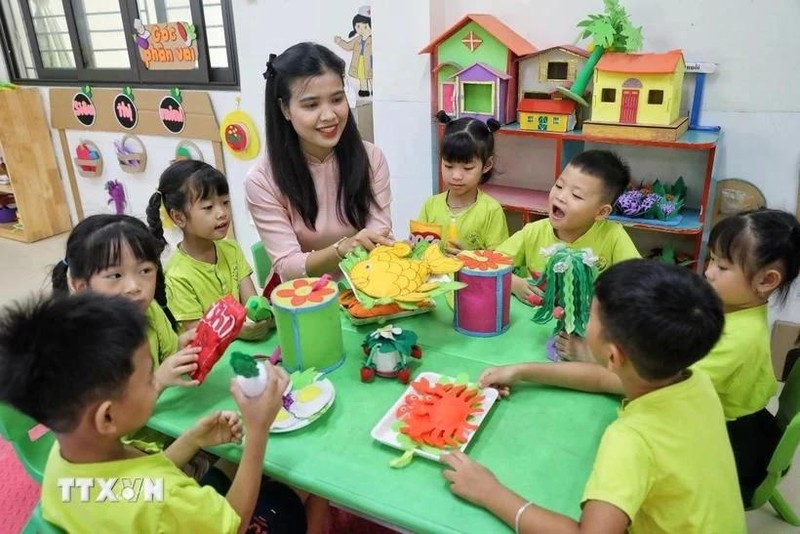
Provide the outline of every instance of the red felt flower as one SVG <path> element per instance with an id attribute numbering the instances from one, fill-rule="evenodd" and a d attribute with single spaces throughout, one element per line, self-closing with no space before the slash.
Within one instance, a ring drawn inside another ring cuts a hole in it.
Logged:
<path id="1" fill-rule="evenodd" d="M 463 262 L 464 266 L 470 269 L 483 271 L 492 270 L 504 265 L 511 265 L 513 261 L 512 258 L 504 254 L 488 250 L 478 250 L 469 252 L 462 252 L 456 258 Z"/>
<path id="2" fill-rule="evenodd" d="M 277 296 L 283 298 L 291 298 L 290 304 L 293 306 L 300 306 L 308 302 L 317 303 L 321 303 L 325 297 L 335 293 L 334 289 L 326 286 L 315 290 L 313 288 L 314 283 L 306 279 L 297 279 L 292 282 L 292 288 L 281 289 L 276 292 Z"/>

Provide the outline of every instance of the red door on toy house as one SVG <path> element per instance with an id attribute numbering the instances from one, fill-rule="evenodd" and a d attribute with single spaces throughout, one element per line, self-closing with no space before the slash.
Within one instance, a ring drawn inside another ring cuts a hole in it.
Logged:
<path id="1" fill-rule="evenodd" d="M 620 123 L 636 124 L 637 120 L 639 94 L 642 84 L 638 79 L 630 78 L 623 83 L 620 113 Z"/>
<path id="2" fill-rule="evenodd" d="M 443 109 L 447 114 L 451 116 L 455 114 L 456 88 L 456 84 L 452 82 L 445 82 L 441 84 L 441 96 L 440 109 Z"/>

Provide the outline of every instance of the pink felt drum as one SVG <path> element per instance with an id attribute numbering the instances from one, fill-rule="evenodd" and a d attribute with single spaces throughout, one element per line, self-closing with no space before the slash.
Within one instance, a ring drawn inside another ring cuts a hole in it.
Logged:
<path id="1" fill-rule="evenodd" d="M 489 337 L 501 334 L 509 327 L 511 284 L 513 261 L 510 256 L 497 252 L 485 250 L 463 251 L 457 257 L 465 265 L 456 275 L 457 280 L 468 285 L 455 292 L 454 305 L 454 328 L 463 334 L 480 337 Z"/>

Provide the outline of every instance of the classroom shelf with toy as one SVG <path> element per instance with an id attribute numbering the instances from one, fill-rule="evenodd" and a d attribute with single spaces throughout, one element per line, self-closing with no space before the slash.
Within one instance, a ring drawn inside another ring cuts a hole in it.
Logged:
<path id="1" fill-rule="evenodd" d="M 703 154 L 702 178 L 695 181 L 697 187 L 702 188 L 698 203 L 687 207 L 682 211 L 683 216 L 678 224 L 668 225 L 653 223 L 647 220 L 618 220 L 627 228 L 684 237 L 691 242 L 694 259 L 702 258 L 703 236 L 712 183 L 712 176 L 716 149 L 721 133 L 715 132 L 689 130 L 675 141 L 662 141 L 643 139 L 625 139 L 587 135 L 578 130 L 565 133 L 523 130 L 515 123 L 503 127 L 495 132 L 499 144 L 505 138 L 520 138 L 533 143 L 540 143 L 552 149 L 552 180 L 557 179 L 563 169 L 573 157 L 588 148 L 608 148 L 613 150 L 613 146 L 619 146 L 677 150 Z M 482 186 L 483 191 L 495 198 L 508 211 L 520 214 L 523 224 L 548 215 L 548 191 L 543 189 L 541 183 L 536 187 L 519 187 L 519 182 L 511 186 L 493 182 Z M 444 190 L 440 167 L 437 161 L 438 191 Z M 526 154 L 524 150 L 514 152 L 514 157 L 524 161 Z M 437 140 L 442 138 L 444 125 L 439 125 Z M 634 178 L 640 179 L 634 167 Z"/>

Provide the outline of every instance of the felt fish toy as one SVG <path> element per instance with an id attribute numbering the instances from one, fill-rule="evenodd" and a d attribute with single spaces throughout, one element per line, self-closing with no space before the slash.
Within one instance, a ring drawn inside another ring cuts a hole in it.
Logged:
<path id="1" fill-rule="evenodd" d="M 440 282 L 428 282 L 429 276 L 455 273 L 462 267 L 462 263 L 458 260 L 444 256 L 438 246 L 428 246 L 420 259 L 411 258 L 412 248 L 408 243 L 398 242 L 391 246 L 379 246 L 372 250 L 366 258 L 353 266 L 349 274 L 349 279 L 356 288 L 369 296 L 377 299 L 388 298 L 401 302 L 419 302 L 430 298 L 430 293 L 440 287 Z"/>

